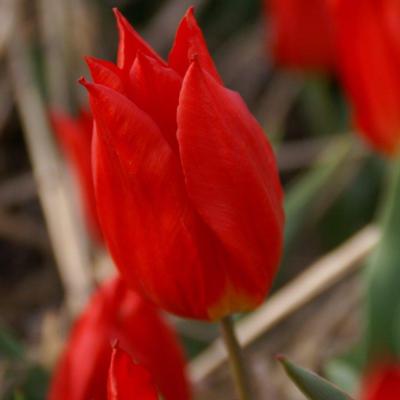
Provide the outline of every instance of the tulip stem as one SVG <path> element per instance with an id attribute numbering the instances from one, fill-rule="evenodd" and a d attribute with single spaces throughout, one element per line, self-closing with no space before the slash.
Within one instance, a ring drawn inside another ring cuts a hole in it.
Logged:
<path id="1" fill-rule="evenodd" d="M 240 400 L 250 400 L 250 392 L 242 355 L 241 347 L 235 334 L 233 323 L 231 317 L 227 316 L 221 320 L 221 329 L 224 342 L 228 353 L 230 366 L 233 377 L 238 395 Z"/>

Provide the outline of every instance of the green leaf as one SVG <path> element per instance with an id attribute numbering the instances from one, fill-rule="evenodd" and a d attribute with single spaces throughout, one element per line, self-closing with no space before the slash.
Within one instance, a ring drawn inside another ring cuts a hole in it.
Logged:
<path id="1" fill-rule="evenodd" d="M 287 374 L 304 395 L 310 400 L 351 400 L 350 396 L 326 380 L 312 372 L 295 365 L 283 357 L 279 357 L 278 359 L 284 367 Z"/>
<path id="2" fill-rule="evenodd" d="M 352 141 L 347 137 L 340 137 L 333 143 L 326 150 L 316 162 L 309 171 L 308 171 L 292 184 L 290 184 L 285 197 L 285 212 L 286 216 L 285 237 L 285 251 L 288 252 L 304 224 L 309 218 L 309 213 L 312 209 L 319 194 L 324 192 L 325 187 L 332 185 L 332 181 L 346 164 L 347 159 L 350 153 L 352 146 Z"/>
<path id="3" fill-rule="evenodd" d="M 348 361 L 348 360 L 340 358 L 336 358 L 328 362 L 324 369 L 325 374 L 330 381 L 336 385 L 342 388 L 346 391 L 350 393 L 354 393 L 358 392 L 359 381 L 360 379 L 360 374 L 359 369 L 355 367 L 356 366 Z"/>
<path id="4" fill-rule="evenodd" d="M 391 167 L 386 196 L 382 207 L 382 236 L 377 248 L 369 262 L 367 272 L 367 331 L 366 336 L 368 358 L 373 358 L 389 354 L 400 356 L 400 352 L 398 334 L 400 302 L 400 160 L 396 160 Z"/>
<path id="5" fill-rule="evenodd" d="M 343 354 L 328 361 L 324 367 L 325 376 L 332 382 L 350 393 L 358 393 L 361 375 L 363 369 L 367 362 L 366 357 L 366 345 L 365 338 L 363 337 L 354 345 L 347 351 Z"/>
<path id="6" fill-rule="evenodd" d="M 26 399 L 24 395 L 20 392 L 18 391 L 17 390 L 14 394 L 13 400 L 24 400 Z"/>
<path id="7" fill-rule="evenodd" d="M 38 400 L 45 399 L 49 381 L 49 373 L 40 366 L 34 365 L 29 370 L 24 382 L 23 387 L 23 393 L 27 400 Z"/>
<path id="8" fill-rule="evenodd" d="M 24 351 L 22 346 L 12 335 L 9 331 L 2 327 L 0 327 L 0 355 L 8 360 L 13 359 L 22 358 Z"/>

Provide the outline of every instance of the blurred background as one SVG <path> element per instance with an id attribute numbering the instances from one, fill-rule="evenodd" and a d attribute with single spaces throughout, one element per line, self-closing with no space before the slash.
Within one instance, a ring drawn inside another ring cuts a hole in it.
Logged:
<path id="1" fill-rule="evenodd" d="M 275 293 L 293 279 L 298 279 L 309 266 L 356 235 L 374 219 L 386 166 L 381 159 L 367 150 L 352 133 L 347 107 L 335 78 L 329 71 L 316 72 L 277 64 L 273 52 L 273 24 L 264 4 L 257 0 L 0 0 L 0 197 L 0 399 L 44 399 L 49 377 L 73 318 L 83 306 L 90 292 L 113 268 L 105 253 L 87 234 L 81 215 L 75 182 L 48 120 L 48 113 L 54 109 L 73 114 L 86 105 L 86 92 L 76 83 L 79 77 L 88 74 L 83 57 L 87 55 L 115 60 L 117 33 L 111 9 L 117 6 L 144 38 L 163 56 L 167 55 L 179 21 L 189 6 L 193 5 L 210 50 L 226 86 L 239 92 L 263 127 L 274 146 L 286 195 L 287 224 L 282 268 L 274 287 Z M 360 334 L 361 275 L 360 262 L 350 261 L 343 271 L 317 290 L 304 305 L 267 329 L 260 328 L 246 350 L 246 358 L 254 376 L 254 389 L 261 399 L 301 399 L 299 392 L 290 384 L 272 356 L 284 352 L 303 365 L 320 372 L 327 371 L 333 376 L 344 372 L 338 367 L 339 361 L 329 362 L 357 342 Z M 174 319 L 189 358 L 194 359 L 217 337 L 218 331 L 214 325 Z M 196 384 L 196 399 L 234 399 L 228 370 L 222 363 Z M 308 283 L 299 279 L 299 289 Z M 344 380 L 352 381 L 350 372 Z"/>

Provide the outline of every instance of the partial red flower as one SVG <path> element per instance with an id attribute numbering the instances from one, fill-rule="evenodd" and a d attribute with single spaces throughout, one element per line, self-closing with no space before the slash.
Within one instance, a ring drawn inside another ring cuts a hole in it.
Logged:
<path id="1" fill-rule="evenodd" d="M 360 399 L 363 400 L 396 400 L 400 399 L 400 364 L 382 364 L 375 367 L 367 373 L 363 381 Z"/>
<path id="2" fill-rule="evenodd" d="M 88 63 L 95 83 L 82 82 L 88 89 L 96 127 L 93 148 L 95 192 L 102 229 L 114 259 L 124 279 L 161 307 L 178 315 L 207 320 L 218 319 L 230 313 L 251 310 L 262 302 L 275 275 L 281 254 L 283 225 L 282 192 L 273 151 L 261 128 L 238 94 L 225 88 L 209 54 L 202 34 L 190 9 L 181 21 L 168 62 L 164 61 L 138 35 L 119 12 L 115 10 L 120 34 L 117 66 L 107 62 L 90 58 Z"/>
<path id="3" fill-rule="evenodd" d="M 100 241 L 102 237 L 97 215 L 93 184 L 91 156 L 92 128 L 93 124 L 91 116 L 86 112 L 82 110 L 77 117 L 73 117 L 62 112 L 53 110 L 50 115 L 53 126 L 63 151 L 72 169 L 78 183 L 81 197 L 81 201 L 89 230 L 95 240 Z"/>
<path id="4" fill-rule="evenodd" d="M 334 23 L 339 65 L 343 83 L 353 107 L 354 115 L 362 136 L 377 150 L 389 155 L 398 153 L 400 146 L 400 77 L 399 73 L 400 59 L 400 3 L 395 0 L 330 0 Z"/>
<path id="5" fill-rule="evenodd" d="M 74 326 L 65 350 L 60 360 L 52 381 L 48 397 L 49 400 L 86 400 L 90 399 L 101 400 L 107 400 L 107 376 L 112 352 L 111 343 L 118 339 L 119 345 L 131 357 L 149 371 L 158 389 L 166 400 L 190 400 L 190 394 L 187 380 L 185 374 L 185 366 L 183 354 L 174 333 L 162 318 L 159 312 L 152 305 L 145 301 L 136 293 L 126 288 L 120 278 L 108 282 L 98 289 L 85 310 Z"/>
<path id="6" fill-rule="evenodd" d="M 150 373 L 141 365 L 134 363 L 131 357 L 117 346 L 113 349 L 108 377 L 108 383 L 107 387 L 108 391 L 108 400 L 158 400 L 159 398 L 157 389 L 152 380 Z"/>
<path id="7" fill-rule="evenodd" d="M 307 0 L 306 5 L 304 0 L 264 0 L 268 29 L 268 46 L 271 50 L 276 61 L 280 66 L 303 70 L 330 71 L 334 69 L 335 65 L 335 55 L 331 23 L 327 5 L 327 0 Z"/>

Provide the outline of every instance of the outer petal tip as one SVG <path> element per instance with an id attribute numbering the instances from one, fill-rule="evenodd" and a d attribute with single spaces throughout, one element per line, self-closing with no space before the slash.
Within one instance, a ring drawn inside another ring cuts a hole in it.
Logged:
<path id="1" fill-rule="evenodd" d="M 118 25 L 119 29 L 123 29 L 130 25 L 129 23 L 124 16 L 119 10 L 117 7 L 113 7 L 112 10 Z"/>
<path id="2" fill-rule="evenodd" d="M 104 61 L 102 60 L 92 56 L 85 56 L 84 59 L 89 69 L 91 69 L 93 65 L 97 64 L 98 63 Z"/>
<path id="3" fill-rule="evenodd" d="M 86 78 L 82 76 L 82 78 L 81 76 L 78 80 L 78 83 L 85 87 L 87 89 L 89 88 L 87 87 L 91 84 L 86 80 Z"/>
<path id="4" fill-rule="evenodd" d="M 190 6 L 186 12 L 185 15 L 184 19 L 185 18 L 194 18 L 194 6 Z"/>
<path id="5" fill-rule="evenodd" d="M 100 60 L 94 57 L 90 56 L 85 56 L 84 59 L 91 74 L 92 76 L 93 74 L 93 70 L 99 62 Z"/>
<path id="6" fill-rule="evenodd" d="M 78 81 L 78 83 L 85 87 L 85 88 L 89 93 L 90 94 L 94 94 L 95 90 L 96 92 L 96 87 L 97 85 L 88 81 L 85 77 L 81 77 Z"/>
<path id="7" fill-rule="evenodd" d="M 199 61 L 202 65 L 214 78 L 222 83 L 213 61 L 208 51 L 206 43 L 201 30 L 194 15 L 194 8 L 190 6 L 180 23 L 175 38 L 174 44 L 169 55 L 169 65 L 179 73 L 183 77 L 185 74 L 194 55 L 198 56 Z"/>
<path id="8" fill-rule="evenodd" d="M 112 10 L 113 13 L 116 19 L 119 20 L 123 18 L 123 16 L 122 15 L 117 7 L 113 7 Z"/>

